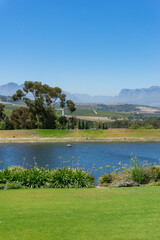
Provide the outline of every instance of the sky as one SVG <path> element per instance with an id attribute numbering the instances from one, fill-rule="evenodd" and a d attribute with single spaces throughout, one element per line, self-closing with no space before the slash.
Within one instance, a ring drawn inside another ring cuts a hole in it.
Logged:
<path id="1" fill-rule="evenodd" d="M 108 95 L 112 96 L 117 95 L 122 88 L 146 88 L 152 86 L 160 86 L 160 0 L 0 0 L 0 85 L 10 82 L 14 82 L 21 84 L 25 81 L 39 81 L 47 84 L 53 87 L 58 86 L 71 93 L 87 93 L 91 95 Z"/>

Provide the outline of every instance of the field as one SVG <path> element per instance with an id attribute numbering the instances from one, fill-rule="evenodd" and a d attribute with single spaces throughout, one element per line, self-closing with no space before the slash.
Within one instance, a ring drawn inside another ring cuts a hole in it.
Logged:
<path id="1" fill-rule="evenodd" d="M 130 113 L 124 112 L 110 112 L 98 110 L 96 110 L 96 114 L 93 110 L 87 109 L 77 109 L 74 113 L 73 115 L 78 116 L 76 117 L 80 116 L 84 116 L 97 117 L 101 117 L 116 118 L 129 118 L 127 117 L 131 114 Z M 70 115 L 70 112 L 67 110 L 65 110 L 65 115 Z"/>
<path id="2" fill-rule="evenodd" d="M 97 110 L 95 111 L 91 109 L 83 109 L 77 108 L 73 115 L 80 119 L 88 120 L 93 121 L 101 120 L 102 121 L 108 121 L 116 119 L 128 119 L 128 117 L 133 119 L 144 118 L 160 118 L 160 114 L 158 113 L 140 113 L 140 115 L 133 115 L 133 112 L 119 112 L 113 111 L 115 112 L 107 111 Z M 5 112 L 7 116 L 11 116 L 13 109 L 15 109 L 23 105 L 18 104 L 16 105 L 11 104 L 6 104 L 5 107 Z M 67 110 L 65 110 L 64 113 L 66 116 L 70 116 L 70 112 Z M 57 109 L 56 110 L 57 114 L 61 116 L 62 115 L 62 111 Z M 23 106 L 25 106 L 24 104 Z"/>
<path id="3" fill-rule="evenodd" d="M 147 141 L 160 141 L 160 129 L 137 129 L 139 130 L 133 129 L 119 129 L 97 130 L 77 130 L 79 129 L 73 130 L 40 130 L 36 129 L 38 130 L 1 130 L 0 133 L 0 142 L 55 142 L 82 142 L 93 141 L 120 142 L 129 142 L 135 141 L 133 142 L 140 141 L 140 142 Z"/>
<path id="4" fill-rule="evenodd" d="M 135 240 L 142 239 L 151 240 L 156 240 L 160 239 L 160 233 L 159 229 L 160 223 L 160 187 L 134 187 L 136 188 L 102 189 L 40 189 L 18 190 L 0 190 L 0 240 L 32 240 L 91 240 Z"/>

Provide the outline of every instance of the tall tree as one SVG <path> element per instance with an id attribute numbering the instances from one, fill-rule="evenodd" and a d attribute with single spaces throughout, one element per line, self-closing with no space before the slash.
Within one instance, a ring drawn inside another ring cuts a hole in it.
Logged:
<path id="1" fill-rule="evenodd" d="M 24 84 L 23 92 L 22 90 L 18 90 L 12 97 L 14 101 L 21 100 L 25 102 L 29 110 L 29 112 L 33 114 L 36 118 L 36 124 L 38 128 L 53 128 L 55 127 L 55 123 L 56 117 L 55 113 L 53 112 L 56 105 L 58 105 L 62 108 L 67 107 L 71 113 L 75 111 L 76 110 L 75 105 L 72 100 L 67 100 L 66 102 L 66 95 L 63 93 L 61 88 L 57 87 L 50 87 L 49 85 L 38 82 L 26 81 Z M 28 97 L 31 96 L 32 94 L 32 97 Z M 54 125 L 53 123 L 54 120 Z"/>

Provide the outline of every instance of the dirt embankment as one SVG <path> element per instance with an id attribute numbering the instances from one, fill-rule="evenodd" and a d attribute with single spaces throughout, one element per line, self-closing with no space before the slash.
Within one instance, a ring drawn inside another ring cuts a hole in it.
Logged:
<path id="1" fill-rule="evenodd" d="M 78 138 L 70 137 L 64 138 L 46 137 L 40 138 L 42 137 L 37 137 L 17 138 L 9 138 L 5 137 L 7 138 L 0 138 L 0 143 L 66 143 L 71 143 L 90 142 L 129 142 L 160 142 L 160 137 L 115 137 L 97 138 L 80 137 Z"/>

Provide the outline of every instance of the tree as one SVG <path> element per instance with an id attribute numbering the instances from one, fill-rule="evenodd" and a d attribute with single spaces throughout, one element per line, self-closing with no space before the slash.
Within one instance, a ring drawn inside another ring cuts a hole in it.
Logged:
<path id="1" fill-rule="evenodd" d="M 0 105 L 0 122 L 4 120 L 5 116 L 4 109 L 5 105 L 1 104 Z"/>
<path id="2" fill-rule="evenodd" d="M 59 122 L 62 129 L 65 129 L 68 122 L 67 118 L 65 116 L 61 116 L 59 119 Z"/>
<path id="3" fill-rule="evenodd" d="M 71 114 L 76 110 L 75 105 L 72 100 L 67 100 L 66 102 L 69 109 L 71 113 Z"/>
<path id="4" fill-rule="evenodd" d="M 75 116 L 73 117 L 72 117 L 69 119 L 70 123 L 70 128 L 73 129 L 75 128 L 77 124 L 77 120 Z"/>
<path id="5" fill-rule="evenodd" d="M 82 120 L 81 129 L 84 129 L 85 127 L 84 120 Z"/>
<path id="6" fill-rule="evenodd" d="M 35 117 L 30 111 L 29 113 L 29 109 L 25 107 L 19 107 L 21 108 L 14 109 L 11 116 L 10 124 L 16 129 L 31 129 L 35 128 Z"/>
<path id="7" fill-rule="evenodd" d="M 72 100 L 67 100 L 66 102 L 66 96 L 59 87 L 50 87 L 49 85 L 45 84 L 44 85 L 40 82 L 25 81 L 23 91 L 22 90 L 18 90 L 12 97 L 14 101 L 21 100 L 25 102 L 28 108 L 30 113 L 32 113 L 35 117 L 35 125 L 39 128 L 55 128 L 55 122 L 57 118 L 55 113 L 54 110 L 55 106 L 58 105 L 62 108 L 67 107 L 71 113 L 75 111 L 76 110 L 75 105 Z M 32 97 L 29 98 L 28 95 L 30 96 L 32 93 Z"/>
<path id="8" fill-rule="evenodd" d="M 86 124 L 85 129 L 89 129 L 88 121 L 86 121 Z"/>
<path id="9" fill-rule="evenodd" d="M 78 129 L 82 129 L 81 122 L 81 120 L 79 118 L 78 125 Z"/>

